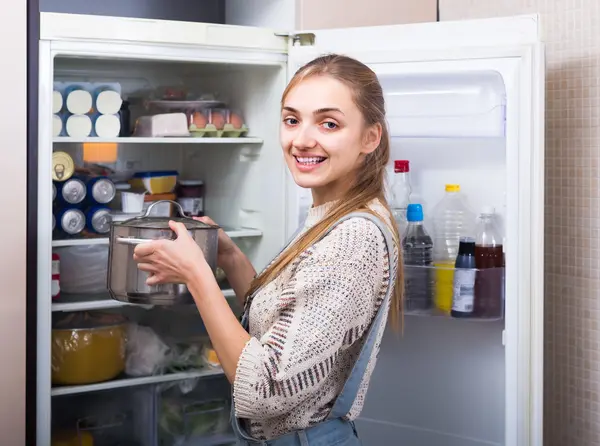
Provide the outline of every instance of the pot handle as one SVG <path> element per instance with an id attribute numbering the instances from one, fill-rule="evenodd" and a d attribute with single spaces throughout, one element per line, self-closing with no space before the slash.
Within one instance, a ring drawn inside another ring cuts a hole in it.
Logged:
<path id="1" fill-rule="evenodd" d="M 151 239 L 130 238 L 124 237 L 117 237 L 116 240 L 117 243 L 122 244 L 136 246 L 143 243 L 155 241 Z"/>
<path id="2" fill-rule="evenodd" d="M 178 202 L 170 200 L 158 200 L 156 201 L 151 203 L 148 207 L 145 214 L 141 217 L 148 217 L 150 213 L 152 208 L 157 204 L 167 202 L 172 204 L 175 205 L 179 212 L 180 216 L 186 218 L 190 218 L 186 216 L 182 207 Z"/>

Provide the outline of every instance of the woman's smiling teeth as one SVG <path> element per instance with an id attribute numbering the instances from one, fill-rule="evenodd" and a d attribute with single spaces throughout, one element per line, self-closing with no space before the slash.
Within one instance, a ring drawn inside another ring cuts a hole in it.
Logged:
<path id="1" fill-rule="evenodd" d="M 326 158 L 324 157 L 313 156 L 311 157 L 305 157 L 295 156 L 295 158 L 299 164 L 306 165 L 315 165 L 320 163 L 326 160 Z"/>

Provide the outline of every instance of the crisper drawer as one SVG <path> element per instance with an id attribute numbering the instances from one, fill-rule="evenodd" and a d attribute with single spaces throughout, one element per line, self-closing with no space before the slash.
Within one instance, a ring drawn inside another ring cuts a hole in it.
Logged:
<path id="1" fill-rule="evenodd" d="M 230 425 L 231 389 L 227 379 L 223 376 L 196 379 L 161 385 L 157 389 L 157 432 L 158 446 L 223 446 L 236 444 Z"/>
<path id="2" fill-rule="evenodd" d="M 156 392 L 154 386 L 148 387 L 123 388 L 105 391 L 54 397 L 52 403 L 52 446 L 154 446 L 156 442 L 154 429 Z"/>

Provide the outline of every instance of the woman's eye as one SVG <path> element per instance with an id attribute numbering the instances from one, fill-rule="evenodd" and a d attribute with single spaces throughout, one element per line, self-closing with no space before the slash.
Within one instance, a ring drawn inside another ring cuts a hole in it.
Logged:
<path id="1" fill-rule="evenodd" d="M 298 124 L 298 120 L 294 118 L 286 118 L 285 120 L 284 118 L 284 123 L 288 125 L 294 125 Z"/>
<path id="2" fill-rule="evenodd" d="M 324 122 L 323 125 L 326 129 L 331 130 L 333 130 L 337 128 L 338 126 L 336 123 L 327 121 L 328 122 Z"/>

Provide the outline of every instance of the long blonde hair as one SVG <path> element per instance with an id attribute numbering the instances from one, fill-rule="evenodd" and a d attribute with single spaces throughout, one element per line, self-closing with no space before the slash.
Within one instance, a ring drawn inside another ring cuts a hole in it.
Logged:
<path id="1" fill-rule="evenodd" d="M 378 199 L 391 215 L 390 209 L 385 197 L 384 188 L 386 169 L 390 156 L 390 140 L 385 118 L 385 107 L 382 89 L 375 73 L 365 65 L 354 59 L 344 56 L 333 54 L 320 57 L 309 62 L 297 71 L 282 95 L 282 107 L 289 92 L 305 79 L 315 76 L 328 76 L 346 85 L 352 92 L 354 101 L 361 112 L 366 126 L 380 124 L 382 129 L 380 145 L 371 153 L 366 155 L 364 161 L 357 171 L 354 182 L 345 194 L 327 214 L 322 220 L 308 230 L 282 252 L 280 256 L 252 281 L 246 297 L 251 296 L 257 290 L 273 280 L 304 251 L 321 238 L 332 225 L 343 216 L 358 210 L 374 213 L 368 207 L 371 200 Z M 395 285 L 390 307 L 389 319 L 396 330 L 400 327 L 403 305 L 403 279 L 400 237 L 395 224 L 390 225 L 398 253 L 398 265 Z M 390 275 L 395 269 L 393 263 L 394 253 L 388 253 L 390 265 Z"/>

